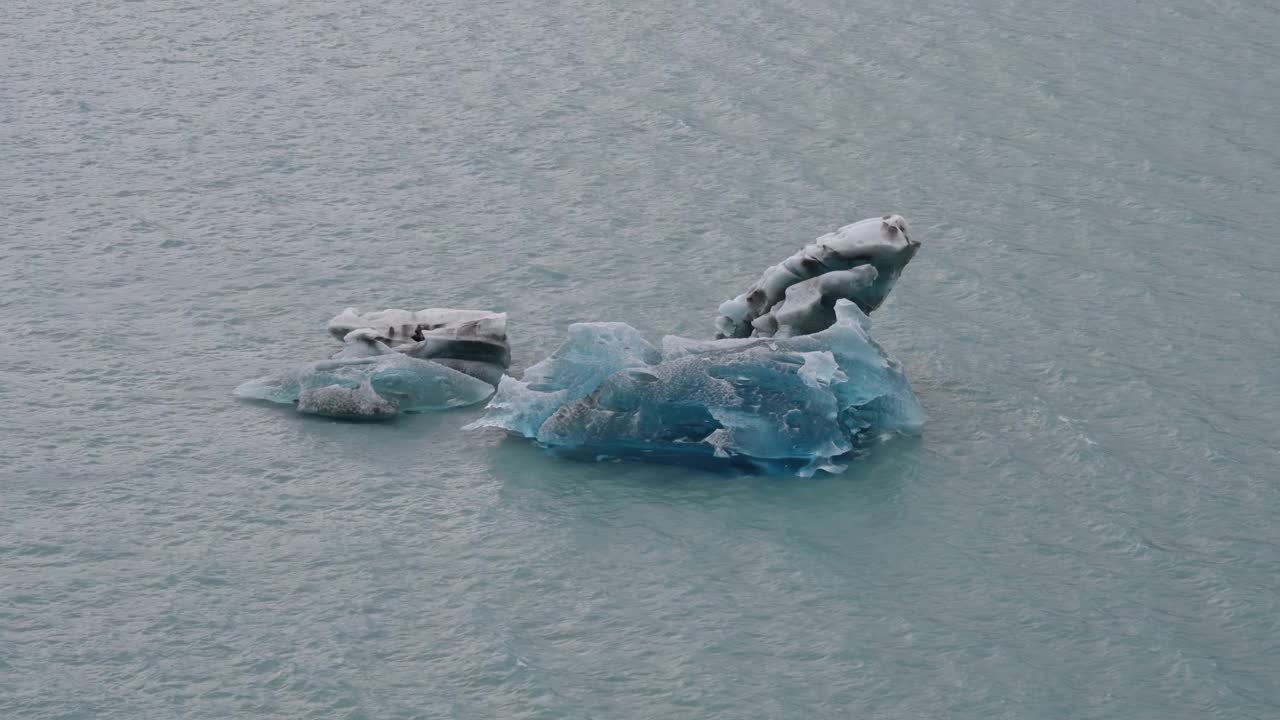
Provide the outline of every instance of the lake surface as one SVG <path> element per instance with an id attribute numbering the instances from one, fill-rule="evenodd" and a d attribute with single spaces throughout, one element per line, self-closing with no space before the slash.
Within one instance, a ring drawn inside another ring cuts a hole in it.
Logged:
<path id="1" fill-rule="evenodd" d="M 1280 7 L 1267 0 L 1076 1 L 912 0 L 628 3 L 619 0 L 179 2 L 16 1 L 0 22 L 0 405 L 0 718 L 628 718 L 1273 719 L 1280 716 L 1280 120 Z M 903 212 L 923 247 L 875 318 L 875 337 L 902 361 L 930 417 L 924 437 L 886 442 L 839 477 L 731 479 L 669 467 L 565 462 L 499 433 L 461 431 L 480 409 L 404 417 L 386 425 L 341 423 L 234 400 L 237 383 L 336 350 L 323 322 L 344 307 L 474 307 L 508 311 L 517 370 L 546 357 L 573 321 L 624 320 L 648 334 L 711 337 L 716 306 L 821 232 L 885 212 Z"/>

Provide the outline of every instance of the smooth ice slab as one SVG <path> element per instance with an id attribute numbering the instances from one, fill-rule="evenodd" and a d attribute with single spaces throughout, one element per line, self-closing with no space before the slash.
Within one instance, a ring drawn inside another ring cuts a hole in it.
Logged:
<path id="1" fill-rule="evenodd" d="M 771 335 L 778 326 L 787 326 L 789 334 L 804 334 L 796 331 L 815 332 L 834 323 L 834 303 L 838 298 L 855 302 L 864 313 L 870 313 L 882 304 L 904 268 L 916 254 L 920 244 L 910 239 L 905 219 L 900 215 L 887 215 L 854 223 L 822 236 L 782 262 L 767 269 L 761 278 L 744 293 L 722 304 L 716 321 L 718 338 L 740 338 Z M 830 274 L 864 267 L 874 268 L 874 276 L 857 273 L 797 289 L 797 301 L 791 302 L 791 288 Z M 789 320 L 784 323 L 777 317 L 757 322 L 785 300 L 789 306 L 787 310 Z"/>
<path id="2" fill-rule="evenodd" d="M 236 388 L 235 396 L 297 406 L 298 412 L 350 419 L 378 419 L 390 417 L 402 412 L 416 412 L 460 407 L 481 402 L 493 393 L 493 385 L 437 362 L 417 358 L 392 350 L 367 328 L 348 333 L 344 349 L 328 360 L 289 370 L 279 374 L 249 381 Z"/>
<path id="3" fill-rule="evenodd" d="M 621 323 L 587 323 L 571 326 L 568 339 L 550 358 L 528 369 L 523 380 L 504 377 L 484 417 L 467 428 L 499 427 L 571 456 L 587 458 L 624 458 L 697 465 L 714 469 L 811 475 L 818 470 L 835 470 L 862 443 L 886 433 L 917 433 L 925 417 L 900 367 L 868 335 L 869 320 L 857 306 L 844 300 L 834 306 L 834 324 L 819 333 L 792 337 L 699 341 L 667 336 L 660 350 L 647 343 L 633 328 Z"/>

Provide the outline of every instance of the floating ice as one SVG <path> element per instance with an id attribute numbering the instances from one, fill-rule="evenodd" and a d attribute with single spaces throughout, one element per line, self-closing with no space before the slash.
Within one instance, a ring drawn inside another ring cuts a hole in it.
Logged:
<path id="1" fill-rule="evenodd" d="M 868 335 L 869 319 L 854 303 L 833 303 L 834 324 L 817 334 L 786 337 L 700 341 L 668 336 L 659 350 L 645 341 L 634 328 L 620 323 L 586 323 L 571 325 L 566 342 L 548 359 L 526 370 L 523 381 L 504 376 L 485 416 L 467 428 L 500 427 L 567 455 L 592 459 L 621 458 L 696 465 L 713 469 L 810 475 L 819 470 L 834 471 L 865 442 L 887 432 L 918 433 L 925 417 L 897 361 L 889 357 Z"/>
<path id="2" fill-rule="evenodd" d="M 510 363 L 510 352 L 506 331 L 506 314 L 483 311 L 433 308 L 416 311 L 390 309 L 362 314 L 355 308 L 348 308 L 328 322 L 328 332 L 342 340 L 355 330 L 370 331 L 375 339 L 389 347 L 408 356 L 437 362 L 496 386 Z"/>
<path id="3" fill-rule="evenodd" d="M 566 340 L 550 358 L 526 370 L 523 381 L 504 376 L 484 416 L 467 428 L 498 427 L 564 454 L 587 459 L 622 458 L 696 465 L 714 469 L 811 475 L 819 470 L 835 471 L 864 444 L 888 433 L 914 434 L 921 430 L 925 416 L 899 365 L 870 337 L 868 313 L 879 307 L 920 245 L 909 238 L 905 220 L 897 214 L 851 224 L 822 237 L 765 273 L 747 292 L 721 305 L 717 340 L 701 341 L 667 336 L 660 350 L 647 343 L 634 328 L 620 323 L 584 323 L 571 326 Z"/>
<path id="4" fill-rule="evenodd" d="M 721 305 L 717 340 L 701 341 L 669 336 L 656 349 L 633 328 L 621 323 L 578 323 L 569 328 L 568 338 L 551 357 L 527 369 L 521 381 L 505 375 L 510 363 L 505 314 L 451 309 L 359 311 L 349 307 L 328 323 L 329 332 L 346 344 L 329 360 L 245 383 L 235 390 L 238 396 L 296 405 L 300 412 L 350 418 L 379 418 L 407 412 L 469 405 L 493 395 L 484 416 L 467 428 L 498 427 L 568 455 L 590 458 L 624 458 L 697 465 L 715 469 L 811 475 L 820 470 L 835 471 L 863 445 L 889 433 L 917 433 L 925 416 L 898 363 L 870 338 L 868 313 L 879 307 L 918 248 L 901 216 L 889 215 L 849 225 L 822 237 L 765 273 L 747 292 Z"/>
<path id="5" fill-rule="evenodd" d="M 815 332 L 834 323 L 834 301 L 841 298 L 853 301 L 867 314 L 881 305 L 904 268 L 916 254 L 920 244 L 909 238 L 905 219 L 900 215 L 887 215 L 854 223 L 822 236 L 783 262 L 767 269 L 761 278 L 744 293 L 720 306 L 717 322 L 717 338 L 743 338 L 755 335 L 770 336 L 776 328 L 787 327 L 787 335 Z M 773 318 L 764 318 L 776 305 L 786 300 L 786 321 L 776 311 Z M 874 275 L 856 272 L 831 278 L 825 276 L 864 267 L 875 269 Z M 815 313 L 809 317 L 803 307 Z M 820 278 L 820 283 L 805 283 Z M 791 290 L 797 294 L 794 303 Z"/>
<path id="6" fill-rule="evenodd" d="M 400 413 L 452 408 L 475 404 L 488 398 L 511 360 L 505 332 L 505 314 L 457 310 L 383 311 L 362 316 L 351 307 L 328 323 L 331 334 L 343 333 L 344 347 L 330 359 L 244 383 L 234 390 L 237 397 L 296 405 L 299 412 L 350 419 L 383 419 Z"/>

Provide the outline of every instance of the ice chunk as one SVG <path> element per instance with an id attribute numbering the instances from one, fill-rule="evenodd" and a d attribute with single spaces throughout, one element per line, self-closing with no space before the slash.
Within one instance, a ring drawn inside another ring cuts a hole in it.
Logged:
<path id="1" fill-rule="evenodd" d="M 767 335 L 770 328 L 783 325 L 779 316 L 763 322 L 764 332 L 754 323 L 786 298 L 789 288 L 829 273 L 870 266 L 877 272 L 867 283 L 864 275 L 847 276 L 829 285 L 812 285 L 799 292 L 796 303 L 788 311 L 791 319 L 785 323 L 792 335 L 801 327 L 813 332 L 834 322 L 834 317 L 824 302 L 807 305 L 817 314 L 810 318 L 804 317 L 802 298 L 843 298 L 856 303 L 864 313 L 870 313 L 881 305 L 904 268 L 916 254 L 920 244 L 909 238 L 905 219 L 899 215 L 888 215 L 854 223 L 822 236 L 779 264 L 770 267 L 748 291 L 720 305 L 717 323 L 717 338 L 745 338 L 755 334 Z"/>
<path id="2" fill-rule="evenodd" d="M 533 438 L 543 423 L 563 405 L 578 399 L 593 391 L 609 376 L 625 368 L 639 367 L 658 362 L 662 355 L 634 329 L 624 323 L 578 323 L 570 326 L 567 339 L 549 358 L 525 370 L 522 381 L 508 376 L 503 377 L 484 417 L 467 427 L 499 427 Z"/>
<path id="3" fill-rule="evenodd" d="M 378 342 L 394 350 L 419 359 L 433 361 L 496 386 L 510 364 L 510 351 L 506 331 L 507 314 L 485 311 L 433 308 L 416 311 L 389 309 L 362 314 L 355 308 L 347 308 L 328 322 L 328 332 L 340 338 L 349 337 L 352 332 L 361 331 L 368 342 Z"/>
<path id="4" fill-rule="evenodd" d="M 667 336 L 659 352 L 630 327 L 616 322 L 571 325 L 568 339 L 551 357 L 528 370 L 522 382 L 506 376 L 483 417 L 467 427 L 499 427 L 571 456 L 587 458 L 614 457 L 697 465 L 714 469 L 796 473 L 805 477 L 819 470 L 833 470 L 863 442 L 886 432 L 916 433 L 925 419 L 900 367 L 868 335 L 869 319 L 856 305 L 843 300 L 833 305 L 833 325 L 818 333 L 793 337 L 699 341 Z"/>
<path id="5" fill-rule="evenodd" d="M 242 384 L 234 392 L 239 397 L 295 405 L 300 412 L 334 417 L 375 419 L 389 417 L 401 412 L 414 412 L 458 407 L 481 402 L 492 394 L 494 388 L 490 384 L 437 362 L 416 358 L 391 349 L 377 338 L 375 332 L 366 328 L 352 331 L 345 338 L 346 346 L 331 359 Z"/>

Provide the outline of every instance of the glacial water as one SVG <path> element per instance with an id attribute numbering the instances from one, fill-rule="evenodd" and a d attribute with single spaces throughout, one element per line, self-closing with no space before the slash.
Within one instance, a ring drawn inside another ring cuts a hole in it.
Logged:
<path id="1" fill-rule="evenodd" d="M 1280 124 L 1280 10 L 1272 0 L 897 0 L 632 3 L 615 0 L 135 2 L 15 0 L 0 13 L 0 486 L 0 719 L 433 718 L 1272 720 L 1280 716 Z M 571 462 L 493 430 L 463 431 L 481 407 L 354 424 L 236 400 L 237 384 L 337 350 L 323 324 L 345 307 L 468 307 L 508 312 L 515 371 L 545 359 L 575 321 L 626 321 L 648 336 L 713 337 L 717 306 L 825 231 L 890 211 L 903 213 L 922 247 L 874 318 L 874 337 L 900 361 L 929 417 L 922 436 L 883 442 L 839 476 L 732 478 L 669 466 Z"/>

